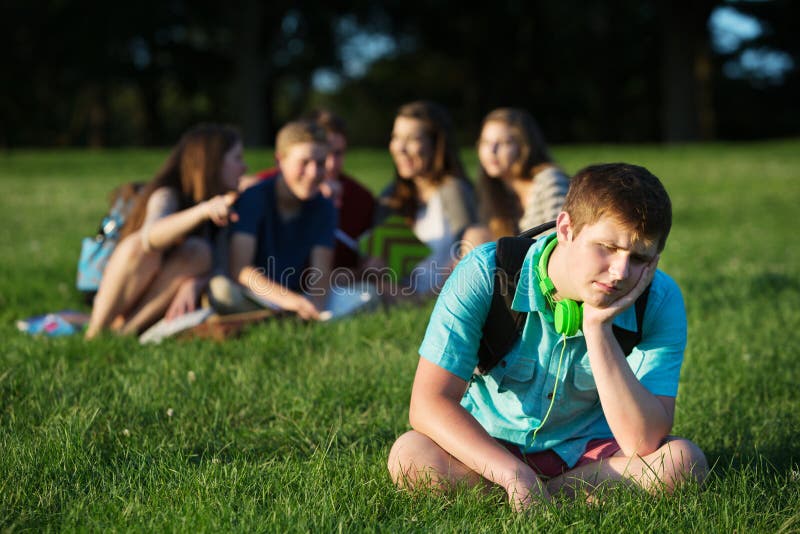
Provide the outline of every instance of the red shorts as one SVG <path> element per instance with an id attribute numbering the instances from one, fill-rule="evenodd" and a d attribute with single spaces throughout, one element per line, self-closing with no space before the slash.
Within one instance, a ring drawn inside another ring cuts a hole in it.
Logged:
<path id="1" fill-rule="evenodd" d="M 513 454 L 524 461 L 538 474 L 547 478 L 551 478 L 562 474 L 569 470 L 583 465 L 614 456 L 621 448 L 614 438 L 590 439 L 583 454 L 571 469 L 558 454 L 551 450 L 542 451 L 523 455 L 517 446 L 508 442 L 497 440 Z"/>

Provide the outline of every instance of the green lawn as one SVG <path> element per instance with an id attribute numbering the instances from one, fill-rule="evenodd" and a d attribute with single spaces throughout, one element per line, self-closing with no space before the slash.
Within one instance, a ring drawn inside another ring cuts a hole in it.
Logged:
<path id="1" fill-rule="evenodd" d="M 800 205 L 800 140 L 761 143 L 672 146 L 558 146 L 553 152 L 569 174 L 596 161 L 624 161 L 645 165 L 663 180 L 674 201 L 674 227 L 660 266 L 682 285 L 691 333 L 683 370 L 674 432 L 697 441 L 715 467 L 705 490 L 689 487 L 671 499 L 617 491 L 595 507 L 571 503 L 518 517 L 504 504 L 501 491 L 486 497 L 465 491 L 445 497 L 410 495 L 392 488 L 384 464 L 393 439 L 407 428 L 408 396 L 429 309 L 402 308 L 327 324 L 306 325 L 290 320 L 249 329 L 241 338 L 224 343 L 169 340 L 158 346 L 140 346 L 135 339 L 107 336 L 88 344 L 78 337 L 37 340 L 17 332 L 14 321 L 32 314 L 68 308 L 86 309 L 73 285 L 81 237 L 93 232 L 104 210 L 106 192 L 121 181 L 149 179 L 167 151 L 23 151 L 0 154 L 0 410 L 0 530 L 283 531 L 587 531 L 800 532 L 800 253 L 794 216 Z M 345 166 L 377 192 L 390 178 L 391 166 L 387 151 L 353 150 Z M 272 162 L 268 151 L 247 153 L 252 170 Z M 476 168 L 473 151 L 464 152 L 469 169 Z"/>

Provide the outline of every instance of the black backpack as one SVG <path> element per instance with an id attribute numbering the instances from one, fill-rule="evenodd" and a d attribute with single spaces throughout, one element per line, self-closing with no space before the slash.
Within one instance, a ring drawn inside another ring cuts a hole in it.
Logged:
<path id="1" fill-rule="evenodd" d="M 523 261 L 529 249 L 536 241 L 535 236 L 555 227 L 555 220 L 530 229 L 516 237 L 506 237 L 498 240 L 495 254 L 496 260 L 493 295 L 489 311 L 483 326 L 478 355 L 478 370 L 485 375 L 510 351 L 516 341 L 521 335 L 528 312 L 519 312 L 511 309 Z M 635 303 L 637 331 L 633 332 L 613 325 L 613 332 L 625 355 L 629 355 L 642 338 L 642 325 L 650 289 L 649 285 Z"/>

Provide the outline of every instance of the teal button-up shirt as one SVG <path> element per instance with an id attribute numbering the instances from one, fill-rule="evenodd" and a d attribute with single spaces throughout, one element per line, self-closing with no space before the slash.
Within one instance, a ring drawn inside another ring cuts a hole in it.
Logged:
<path id="1" fill-rule="evenodd" d="M 502 361 L 486 375 L 475 374 L 482 327 L 489 310 L 493 291 L 495 264 L 495 243 L 488 243 L 477 248 L 459 263 L 439 295 L 420 349 L 420 355 L 470 383 L 461 403 L 492 436 L 515 444 L 525 453 L 553 449 L 570 467 L 575 465 L 591 439 L 613 437 L 601 407 L 582 332 L 565 338 L 555 332 L 551 313 L 536 282 L 535 266 L 547 240 L 542 238 L 528 250 L 511 308 L 528 313 L 522 335 Z M 653 395 L 676 396 L 687 335 L 686 319 L 683 299 L 677 284 L 663 272 L 657 271 L 652 284 L 644 319 L 642 340 L 626 360 L 636 376 Z M 615 318 L 614 323 L 628 330 L 637 331 L 635 310 L 632 306 Z M 553 397 L 552 412 L 533 440 L 534 431 L 544 418 Z"/>

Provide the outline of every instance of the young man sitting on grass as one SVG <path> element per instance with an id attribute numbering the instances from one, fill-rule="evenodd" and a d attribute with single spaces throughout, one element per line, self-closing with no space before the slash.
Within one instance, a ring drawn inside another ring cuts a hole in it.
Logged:
<path id="1" fill-rule="evenodd" d="M 614 484 L 627 484 L 652 492 L 673 490 L 685 480 L 703 481 L 708 468 L 703 452 L 692 441 L 670 435 L 687 330 L 683 299 L 676 283 L 656 267 L 671 227 L 671 202 L 660 181 L 645 168 L 624 164 L 590 165 L 574 177 L 553 233 L 537 240 L 524 254 L 511 309 L 526 314 L 518 337 L 492 368 L 478 353 L 486 354 L 484 327 L 494 294 L 497 243 L 480 246 L 461 261 L 439 295 L 422 344 L 411 396 L 409 419 L 413 429 L 398 438 L 391 450 L 387 467 L 397 486 L 409 488 L 449 488 L 459 483 L 501 485 L 515 509 L 521 510 L 560 492 L 572 497 Z M 640 336 L 624 351 L 618 327 Z M 646 292 L 644 305 L 634 304 Z"/>
<path id="2" fill-rule="evenodd" d="M 325 165 L 328 149 L 325 131 L 312 121 L 292 121 L 278 131 L 275 148 L 278 172 L 274 179 L 263 181 L 245 190 L 234 206 L 239 218 L 231 227 L 229 262 L 231 276 L 260 302 L 295 313 L 303 319 L 319 320 L 325 303 L 333 258 L 334 232 L 337 225 L 336 211 L 331 201 L 320 194 L 320 186 L 325 177 Z M 241 288 L 220 277 L 215 277 L 210 284 L 212 304 L 222 312 L 248 311 L 257 307 L 243 298 Z M 307 286 L 304 292 L 300 284 L 305 273 Z"/>
<path id="3" fill-rule="evenodd" d="M 347 128 L 344 119 L 328 110 L 318 109 L 306 114 L 303 119 L 316 123 L 326 134 L 328 149 L 325 167 L 325 178 L 319 187 L 321 195 L 331 200 L 337 211 L 338 219 L 338 227 L 335 232 L 336 242 L 334 252 L 333 269 L 342 272 L 342 269 L 353 271 L 359 267 L 360 257 L 357 250 L 359 237 L 373 227 L 376 203 L 372 193 L 354 178 L 343 171 L 344 158 L 348 147 Z M 280 168 L 272 167 L 244 177 L 241 181 L 240 190 L 244 190 L 264 180 L 272 179 L 280 175 Z"/>

